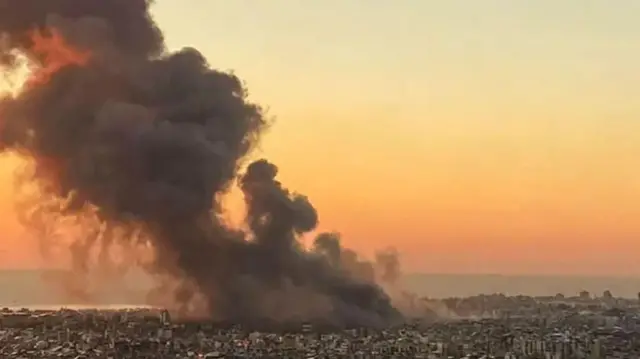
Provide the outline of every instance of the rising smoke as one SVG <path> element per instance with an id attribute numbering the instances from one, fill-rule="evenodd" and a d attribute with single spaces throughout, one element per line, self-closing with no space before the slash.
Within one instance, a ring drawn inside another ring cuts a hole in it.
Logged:
<path id="1" fill-rule="evenodd" d="M 4 98 L 0 103 L 0 142 L 3 150 L 30 159 L 33 167 L 21 174 L 19 185 L 31 188 L 19 204 L 24 223 L 39 234 L 43 255 L 62 242 L 71 251 L 73 271 L 83 273 L 92 264 L 117 272 L 135 265 L 166 281 L 156 292 L 165 294 L 169 289 L 183 309 L 204 308 L 212 318 L 248 323 L 264 319 L 326 321 L 339 325 L 387 325 L 401 317 L 375 279 L 375 265 L 360 259 L 354 252 L 343 248 L 337 234 L 319 234 L 312 251 L 303 249 L 298 238 L 315 229 L 319 217 L 307 197 L 288 191 L 277 179 L 277 167 L 264 159 L 249 164 L 244 174 L 237 173 L 269 123 L 261 107 L 248 101 L 246 90 L 238 77 L 211 68 L 202 54 L 190 47 L 174 53 L 166 52 L 162 34 L 149 15 L 150 0 L 0 0 L 0 59 L 5 72 L 13 71 L 27 62 L 31 69 L 30 78 L 18 94 Z M 247 206 L 246 231 L 232 228 L 222 220 L 221 196 L 236 182 L 242 190 Z M 398 264 L 389 252 L 378 258 L 385 268 L 384 281 L 396 280 Z M 69 289 L 90 300 L 82 279 L 68 284 Z M 120 255 L 111 255 L 112 248 L 119 248 Z M 122 263 L 114 265 L 116 256 Z"/>

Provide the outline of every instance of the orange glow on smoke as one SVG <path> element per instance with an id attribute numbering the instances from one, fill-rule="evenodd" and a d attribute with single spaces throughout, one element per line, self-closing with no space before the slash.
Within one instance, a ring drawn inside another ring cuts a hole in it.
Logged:
<path id="1" fill-rule="evenodd" d="M 27 34 L 31 41 L 31 46 L 25 49 L 24 54 L 29 59 L 29 72 L 24 83 L 23 90 L 28 90 L 48 83 L 52 76 L 63 68 L 70 66 L 85 66 L 92 56 L 88 51 L 80 50 L 69 44 L 60 31 L 54 28 L 49 28 L 45 29 L 34 29 Z M 57 178 L 56 174 L 61 170 L 58 161 L 41 158 L 36 163 L 36 170 L 41 173 L 42 177 L 51 178 Z M 48 185 L 55 185 L 51 183 Z"/>
<path id="2" fill-rule="evenodd" d="M 33 45 L 27 50 L 34 55 L 38 60 L 38 67 L 32 72 L 28 81 L 29 85 L 36 85 L 48 82 L 51 76 L 63 68 L 69 66 L 84 66 L 90 59 L 90 53 L 85 51 L 80 51 L 69 44 L 58 30 L 51 28 L 44 30 L 37 29 L 30 32 L 29 35 Z"/>

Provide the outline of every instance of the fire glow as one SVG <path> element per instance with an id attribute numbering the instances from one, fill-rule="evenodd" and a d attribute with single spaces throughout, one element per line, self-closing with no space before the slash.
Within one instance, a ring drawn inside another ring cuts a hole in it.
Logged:
<path id="1" fill-rule="evenodd" d="M 34 67 L 27 82 L 29 86 L 33 86 L 48 82 L 52 75 L 64 68 L 68 66 L 85 66 L 91 57 L 89 52 L 79 50 L 70 45 L 58 30 L 53 28 L 48 28 L 44 30 L 36 29 L 28 33 L 32 43 L 32 47 L 26 50 L 32 56 L 28 56 L 38 64 Z"/>

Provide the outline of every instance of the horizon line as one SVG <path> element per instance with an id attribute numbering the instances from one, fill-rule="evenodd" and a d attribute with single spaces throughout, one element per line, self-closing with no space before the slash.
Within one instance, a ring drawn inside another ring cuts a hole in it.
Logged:
<path id="1" fill-rule="evenodd" d="M 401 277 L 430 276 L 455 276 L 459 277 L 463 276 L 476 277 L 530 277 L 553 278 L 568 278 L 613 279 L 640 279 L 640 274 L 612 274 L 578 273 L 567 274 L 559 273 L 507 273 L 485 272 L 474 273 L 468 272 L 443 272 L 427 271 L 423 272 L 411 271 L 413 272 L 402 273 Z M 65 271 L 65 268 L 0 268 L 0 272 L 40 272 Z"/>

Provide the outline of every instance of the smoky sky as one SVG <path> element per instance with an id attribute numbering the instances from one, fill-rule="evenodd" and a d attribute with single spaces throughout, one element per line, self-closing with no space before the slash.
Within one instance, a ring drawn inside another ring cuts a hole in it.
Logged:
<path id="1" fill-rule="evenodd" d="M 185 48 L 174 53 L 166 50 L 162 33 L 149 14 L 150 0 L 0 0 L 0 57 L 6 70 L 16 66 L 20 55 L 46 67 L 46 58 L 33 51 L 32 30 L 59 34 L 77 51 L 91 54 L 87 63 L 62 67 L 41 84 L 24 88 L 18 95 L 0 101 L 0 143 L 4 151 L 14 151 L 33 159 L 36 166 L 29 180 L 40 185 L 44 197 L 65 199 L 50 215 L 38 217 L 37 221 L 55 222 L 63 215 L 81 214 L 88 206 L 95 209 L 98 220 L 92 235 L 84 236 L 74 256 L 86 256 L 87 247 L 106 246 L 115 241 L 127 246 L 134 241 L 133 230 L 115 235 L 114 228 L 131 228 L 142 225 L 146 234 L 142 240 L 156 252 L 153 262 L 147 268 L 148 272 L 172 277 L 182 283 L 173 289 L 175 300 L 186 303 L 201 295 L 212 318 L 252 324 L 263 319 L 325 321 L 340 325 L 386 325 L 401 318 L 382 289 L 376 285 L 371 263 L 359 259 L 356 253 L 342 247 L 336 234 L 319 234 L 313 250 L 304 250 L 299 237 L 316 229 L 319 217 L 309 198 L 286 188 L 277 178 L 278 167 L 264 158 L 249 164 L 247 158 L 271 122 L 260 105 L 249 101 L 243 81 L 232 74 L 216 70 L 197 49 Z M 247 207 L 245 231 L 234 229 L 222 222 L 220 196 L 236 183 L 243 192 Z M 392 276 L 396 264 L 390 256 L 381 257 Z M 330 174 L 331 168 L 318 168 L 318 174 Z"/>

